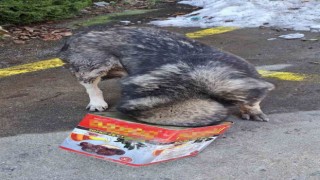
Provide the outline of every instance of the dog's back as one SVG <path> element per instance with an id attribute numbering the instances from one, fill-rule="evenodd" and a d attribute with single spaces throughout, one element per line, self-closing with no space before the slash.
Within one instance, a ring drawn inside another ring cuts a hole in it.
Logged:
<path id="1" fill-rule="evenodd" d="M 228 53 L 223 52 L 180 35 L 166 31 L 150 28 L 141 28 L 128 27 L 124 28 L 112 28 L 105 31 L 95 31 L 87 33 L 81 33 L 70 39 L 61 54 L 63 59 L 79 67 L 86 65 L 96 65 L 108 62 L 110 55 L 119 58 L 122 64 L 129 73 L 134 74 L 144 71 L 151 70 L 165 64 L 174 64 L 179 61 L 193 65 L 204 65 L 210 61 L 216 61 L 231 66 L 236 69 L 246 72 L 246 75 L 254 75 L 258 77 L 253 66 L 248 63 L 244 60 Z"/>

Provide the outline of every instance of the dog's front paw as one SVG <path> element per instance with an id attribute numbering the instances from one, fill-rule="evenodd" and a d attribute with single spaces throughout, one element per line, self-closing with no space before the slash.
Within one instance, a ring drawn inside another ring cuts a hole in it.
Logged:
<path id="1" fill-rule="evenodd" d="M 90 111 L 97 111 L 101 112 L 106 110 L 108 108 L 108 104 L 107 103 L 103 101 L 104 102 L 91 102 L 87 105 L 86 109 L 88 109 Z"/>
<path id="2" fill-rule="evenodd" d="M 264 113 L 256 113 L 258 114 L 250 113 L 242 113 L 242 119 L 247 120 L 262 121 L 266 122 L 270 120 L 269 119 Z"/>

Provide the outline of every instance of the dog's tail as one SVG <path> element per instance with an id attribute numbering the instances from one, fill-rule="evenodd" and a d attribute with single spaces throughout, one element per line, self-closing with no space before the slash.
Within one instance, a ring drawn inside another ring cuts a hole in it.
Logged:
<path id="1" fill-rule="evenodd" d="M 194 127 L 212 125 L 220 122 L 225 119 L 228 115 L 228 109 L 218 102 L 211 99 L 189 99 L 185 100 L 150 109 L 150 110 L 131 111 L 118 106 L 118 110 L 132 116 L 138 120 L 149 123 L 153 124 L 175 126 L 181 126 Z"/>

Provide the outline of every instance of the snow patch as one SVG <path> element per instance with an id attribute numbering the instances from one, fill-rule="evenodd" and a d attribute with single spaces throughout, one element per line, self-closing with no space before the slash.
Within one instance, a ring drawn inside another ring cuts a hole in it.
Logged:
<path id="1" fill-rule="evenodd" d="M 294 33 L 292 34 L 288 34 L 279 36 L 280 38 L 289 39 L 300 39 L 304 37 L 304 34 L 298 33 Z"/>
<path id="2" fill-rule="evenodd" d="M 162 26 L 195 27 L 204 27 L 202 28 L 217 26 L 248 27 L 270 26 L 288 29 L 305 31 L 320 32 L 320 0 L 186 0 L 178 2 L 180 3 L 204 8 L 183 16 L 174 17 L 161 21 L 152 21 L 151 24 Z"/>

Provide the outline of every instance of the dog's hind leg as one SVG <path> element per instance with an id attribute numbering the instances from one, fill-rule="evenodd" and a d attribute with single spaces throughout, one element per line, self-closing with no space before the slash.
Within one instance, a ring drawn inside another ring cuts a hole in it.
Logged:
<path id="1" fill-rule="evenodd" d="M 260 107 L 260 103 L 264 98 L 268 92 L 274 89 L 274 85 L 265 81 L 262 79 L 260 79 L 258 75 L 254 75 L 254 67 L 252 67 L 252 73 L 247 74 L 243 72 L 233 68 L 219 64 L 210 64 L 207 66 L 201 66 L 195 67 L 194 71 L 190 72 L 191 77 L 194 81 L 194 84 L 206 94 L 222 102 L 230 103 L 240 105 L 240 110 L 244 119 L 249 119 L 263 121 L 267 121 L 268 119 L 266 115 L 261 111 Z"/>
<path id="2" fill-rule="evenodd" d="M 207 74 L 198 74 L 197 81 L 200 84 L 199 87 L 203 87 L 205 92 L 209 95 L 219 99 L 223 101 L 230 102 L 240 105 L 240 110 L 243 119 L 250 119 L 260 121 L 268 121 L 267 116 L 261 111 L 260 107 L 260 103 L 264 98 L 268 92 L 274 89 L 274 85 L 265 81 L 261 79 L 248 77 L 238 78 L 231 78 L 229 71 L 221 71 L 220 74 L 218 70 L 216 73 L 209 72 L 207 76 L 203 76 Z M 226 75 L 222 76 L 224 72 Z"/>
<path id="3" fill-rule="evenodd" d="M 231 92 L 233 93 L 228 94 L 226 99 L 229 100 L 236 101 L 239 106 L 240 111 L 242 119 L 248 120 L 263 121 L 269 121 L 269 118 L 263 112 L 260 107 L 260 102 L 266 97 L 267 93 L 273 89 L 274 89 L 274 85 L 265 81 L 258 79 L 245 78 L 243 82 L 233 86 L 238 88 L 236 89 L 238 90 Z"/>
<path id="4" fill-rule="evenodd" d="M 206 99 L 190 98 L 191 99 L 171 102 L 162 105 L 158 107 L 149 108 L 145 108 L 142 110 L 138 110 L 131 106 L 119 106 L 118 110 L 134 117 L 138 120 L 149 123 L 161 125 L 182 126 L 186 126 L 191 127 L 211 125 L 225 119 L 227 117 L 228 111 L 223 105 L 215 101 L 210 99 Z"/>
<path id="5" fill-rule="evenodd" d="M 250 120 L 251 119 L 257 121 L 269 121 L 269 119 L 262 111 L 260 107 L 260 102 L 262 101 L 256 101 L 258 102 L 250 103 L 241 103 L 239 108 L 240 108 L 241 115 L 242 119 L 246 120 Z"/>
<path id="6" fill-rule="evenodd" d="M 239 104 L 240 114 L 241 112 L 242 119 L 246 120 L 250 120 L 251 119 L 257 121 L 269 121 L 269 118 L 265 115 L 261 109 L 260 104 L 263 99 L 264 99 L 268 92 L 275 88 L 274 87 L 272 84 L 266 82 L 266 87 L 261 89 L 254 89 L 250 90 L 247 97 L 245 101 L 241 101 Z"/>
<path id="7" fill-rule="evenodd" d="M 107 109 L 108 108 L 108 104 L 105 102 L 102 91 L 99 89 L 98 85 L 99 81 L 100 83 L 101 77 L 97 77 L 97 78 L 93 80 L 88 82 L 84 81 L 80 81 L 80 85 L 81 83 L 85 88 L 87 93 L 88 93 L 90 100 L 90 101 L 86 108 L 90 110 L 91 111 L 103 111 Z"/>

